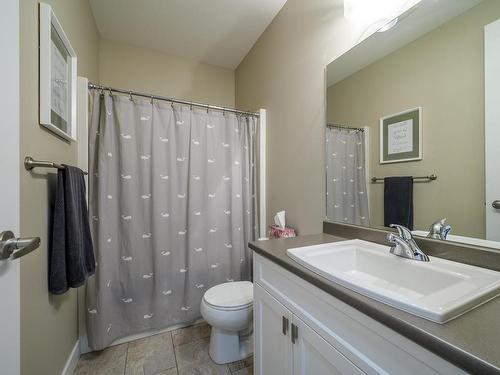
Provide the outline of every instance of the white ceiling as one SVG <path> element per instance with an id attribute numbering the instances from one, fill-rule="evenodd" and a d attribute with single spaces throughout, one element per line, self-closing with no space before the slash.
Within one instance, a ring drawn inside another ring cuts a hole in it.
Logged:
<path id="1" fill-rule="evenodd" d="M 160 51 L 173 55 L 189 58 L 206 63 L 233 69 L 237 67 L 259 37 L 284 5 L 287 0 L 93 0 L 89 0 L 100 33 L 103 38 Z"/>

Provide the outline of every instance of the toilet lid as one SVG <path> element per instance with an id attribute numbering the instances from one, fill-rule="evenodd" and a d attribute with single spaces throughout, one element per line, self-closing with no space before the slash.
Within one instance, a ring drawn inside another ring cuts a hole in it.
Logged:
<path id="1" fill-rule="evenodd" d="M 204 299 L 207 303 L 215 307 L 227 308 L 231 308 L 250 305 L 249 304 L 253 303 L 253 284 L 248 281 L 238 281 L 236 282 L 230 282 L 217 285 L 209 289 L 205 292 Z"/>

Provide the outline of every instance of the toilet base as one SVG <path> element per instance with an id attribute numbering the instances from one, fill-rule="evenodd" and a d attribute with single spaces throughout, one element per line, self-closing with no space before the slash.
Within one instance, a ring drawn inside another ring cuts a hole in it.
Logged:
<path id="1" fill-rule="evenodd" d="M 248 357 L 253 354 L 253 332 L 245 335 L 244 332 L 232 331 L 223 330 L 212 326 L 212 329 L 210 339 L 209 352 L 210 356 L 215 363 L 220 364 L 224 364 L 234 362 Z"/>

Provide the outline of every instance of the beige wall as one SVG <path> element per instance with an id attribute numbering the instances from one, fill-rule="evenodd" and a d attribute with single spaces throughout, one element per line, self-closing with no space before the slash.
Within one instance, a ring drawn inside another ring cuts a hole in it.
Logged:
<path id="1" fill-rule="evenodd" d="M 325 213 L 324 140 L 325 108 L 325 94 L 324 71 L 326 65 L 355 44 L 366 27 L 346 22 L 343 16 L 343 0 L 288 0 L 284 7 L 256 43 L 236 70 L 236 104 L 238 108 L 255 110 L 261 107 L 268 109 L 268 220 L 277 211 L 283 209 L 287 211 L 287 222 L 299 230 L 300 234 L 321 232 Z"/>
<path id="2" fill-rule="evenodd" d="M 55 173 L 48 170 L 39 170 L 30 175 L 21 165 L 21 236 L 41 236 L 42 243 L 39 249 L 21 259 L 21 374 L 59 374 L 63 367 L 77 339 L 77 304 L 76 291 L 72 290 L 61 296 L 53 296 L 48 293 L 47 280 L 49 226 L 53 201 L 53 189 L 56 179 Z M 36 158 L 71 164 L 76 164 L 77 158 L 76 144 L 61 140 L 39 126 L 38 121 L 38 2 L 34 0 L 20 0 L 21 62 L 21 160 L 26 155 L 31 155 Z M 98 32 L 87 0 L 44 0 L 52 6 L 78 56 L 78 74 L 89 77 L 93 81 L 98 81 Z"/>
<path id="3" fill-rule="evenodd" d="M 500 2 L 492 0 L 483 3 L 446 24 L 333 86 L 328 89 L 328 122 L 370 127 L 370 174 L 377 176 L 438 174 L 438 180 L 428 184 L 414 184 L 415 229 L 427 229 L 432 222 L 441 217 L 447 217 L 455 234 L 484 238 L 485 233 L 484 124 L 484 98 L 483 39 L 484 25 L 500 18 Z M 380 165 L 379 160 L 379 118 L 394 113 L 419 106 L 423 107 L 424 157 L 423 161 Z M 370 203 L 372 225 L 383 226 L 383 184 L 370 184 Z"/>
<path id="4" fill-rule="evenodd" d="M 78 56 L 78 75 L 88 77 L 91 82 L 185 99 L 233 107 L 235 100 L 235 88 L 234 71 L 163 54 L 154 51 L 101 40 L 87 0 L 46 0 L 53 8 Z M 59 374 L 78 338 L 77 294 L 74 289 L 61 296 L 53 296 L 48 293 L 47 286 L 48 251 L 49 231 L 56 179 L 56 174 L 48 169 L 29 174 L 21 165 L 21 236 L 39 235 L 43 241 L 41 247 L 21 260 L 21 326 L 22 374 Z M 54 136 L 38 125 L 38 0 L 21 0 L 21 7 L 21 156 L 30 155 L 37 159 L 52 160 L 69 164 L 77 164 L 77 148 L 75 143 L 69 143 Z"/>
<path id="5" fill-rule="evenodd" d="M 104 85 L 160 95 L 230 107 L 234 107 L 235 86 L 234 71 L 229 69 L 214 66 L 197 62 L 193 60 L 177 57 L 151 50 L 105 40 L 100 41 L 100 62 L 99 67 L 100 81 Z"/>

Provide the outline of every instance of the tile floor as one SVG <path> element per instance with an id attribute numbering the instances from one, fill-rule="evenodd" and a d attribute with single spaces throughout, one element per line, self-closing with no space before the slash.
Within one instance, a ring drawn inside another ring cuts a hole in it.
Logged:
<path id="1" fill-rule="evenodd" d="M 217 365 L 209 357 L 208 350 L 210 327 L 204 323 L 111 347 L 99 352 L 86 354 L 81 357 L 73 375 L 219 375 L 253 375 L 253 357 L 226 365 Z"/>

